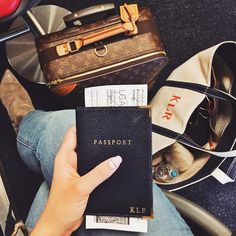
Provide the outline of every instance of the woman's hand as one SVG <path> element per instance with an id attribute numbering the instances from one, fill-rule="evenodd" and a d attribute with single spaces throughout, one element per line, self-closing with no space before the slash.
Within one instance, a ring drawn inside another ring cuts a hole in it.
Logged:
<path id="1" fill-rule="evenodd" d="M 117 156 L 104 161 L 84 176 L 79 176 L 77 172 L 77 156 L 75 151 L 76 145 L 76 128 L 70 128 L 67 133 L 55 160 L 53 180 L 48 201 L 46 207 L 33 231 L 32 230 L 31 236 L 41 235 L 46 236 L 48 235 L 53 236 L 64 236 L 69 235 L 80 226 L 83 220 L 83 216 L 90 193 L 100 184 L 112 175 L 117 169 L 122 161 L 121 157 Z"/>

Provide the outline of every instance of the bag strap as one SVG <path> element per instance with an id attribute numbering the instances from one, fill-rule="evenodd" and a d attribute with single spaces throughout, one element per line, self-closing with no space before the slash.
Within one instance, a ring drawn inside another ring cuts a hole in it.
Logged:
<path id="1" fill-rule="evenodd" d="M 236 157 L 236 150 L 233 150 L 224 152 L 220 152 L 208 150 L 202 147 L 196 143 L 187 136 L 185 134 L 181 134 L 165 128 L 154 124 L 152 124 L 152 131 L 161 135 L 174 139 L 179 142 L 185 145 L 203 152 L 220 157 L 225 158 L 232 157 Z M 192 90 L 213 98 L 217 98 L 221 100 L 231 101 L 236 107 L 236 98 L 229 94 L 217 89 L 208 87 L 200 84 L 183 82 L 177 81 L 166 81 L 164 85 L 164 86 L 175 87 L 183 88 Z"/>
<path id="2" fill-rule="evenodd" d="M 164 83 L 164 86 L 173 87 L 175 87 L 187 89 L 198 92 L 202 94 L 204 94 L 212 98 L 216 98 L 222 100 L 230 101 L 234 104 L 232 105 L 236 105 L 236 98 L 226 92 L 224 92 L 221 90 L 214 88 L 195 83 L 182 82 L 178 81 L 173 81 L 169 80 Z"/>
<path id="3" fill-rule="evenodd" d="M 84 9 L 76 11 L 67 15 L 63 17 L 64 23 L 65 23 L 67 27 L 73 26 L 73 24 L 75 21 L 79 21 L 82 25 L 81 20 L 81 18 L 88 17 L 88 16 L 93 19 L 94 14 L 102 13 L 110 11 L 115 9 L 115 4 L 113 3 L 108 3 L 106 4 L 101 4 L 93 6 L 88 7 Z"/>
<path id="4" fill-rule="evenodd" d="M 232 162 L 228 163 L 228 160 L 225 160 L 218 168 L 222 171 L 233 180 L 235 181 L 236 179 L 236 157 Z"/>
<path id="5" fill-rule="evenodd" d="M 199 145 L 192 140 L 187 136 L 185 134 L 181 134 L 165 128 L 154 124 L 152 124 L 152 132 L 156 133 L 160 135 L 165 136 L 169 138 L 173 139 L 187 146 L 203 152 L 216 156 L 223 158 L 227 158 L 232 157 L 230 158 L 236 157 L 236 150 L 229 151 L 223 152 L 212 151 L 204 148 Z"/>

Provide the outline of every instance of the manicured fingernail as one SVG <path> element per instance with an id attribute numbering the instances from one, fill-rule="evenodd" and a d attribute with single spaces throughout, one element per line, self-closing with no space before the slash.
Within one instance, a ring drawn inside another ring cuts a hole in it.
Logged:
<path id="1" fill-rule="evenodd" d="M 116 156 L 112 158 L 111 157 L 110 163 L 109 161 L 110 166 L 114 169 L 119 167 L 122 161 L 122 158 L 120 156 Z"/>

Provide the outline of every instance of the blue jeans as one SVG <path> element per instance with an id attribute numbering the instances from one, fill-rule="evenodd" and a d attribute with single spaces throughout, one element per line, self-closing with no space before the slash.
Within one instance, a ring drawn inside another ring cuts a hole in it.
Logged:
<path id="1" fill-rule="evenodd" d="M 52 180 L 54 161 L 56 155 L 63 140 L 65 134 L 69 127 L 75 126 L 75 110 L 64 110 L 54 112 L 34 111 L 28 114 L 24 117 L 20 126 L 17 138 L 17 146 L 19 154 L 26 165 L 33 171 L 43 174 L 45 180 L 40 187 L 32 205 L 26 221 L 27 228 L 33 228 L 42 212 L 48 197 L 50 184 Z M 155 235 L 167 236 L 172 235 L 179 236 L 192 235 L 191 231 L 174 207 L 158 187 L 154 184 L 153 188 L 154 200 L 154 209 L 155 219 L 148 222 L 148 234 L 127 232 L 106 230 L 86 230 L 84 224 L 72 235 L 77 235 L 81 236 L 86 235 Z"/>

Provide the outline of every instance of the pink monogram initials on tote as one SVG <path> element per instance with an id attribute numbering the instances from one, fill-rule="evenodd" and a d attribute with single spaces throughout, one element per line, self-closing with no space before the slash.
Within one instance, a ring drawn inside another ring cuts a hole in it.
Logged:
<path id="1" fill-rule="evenodd" d="M 172 117 L 173 113 L 172 111 L 177 104 L 181 98 L 180 96 L 173 95 L 171 99 L 169 100 L 169 104 L 168 102 L 167 108 L 163 116 L 161 117 L 168 120 L 170 120 Z"/>

